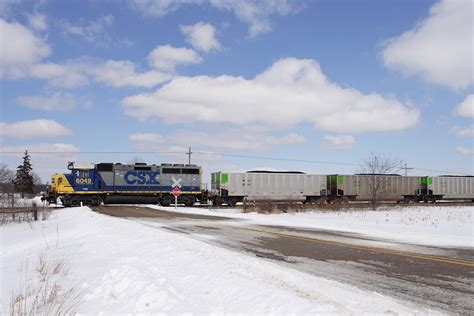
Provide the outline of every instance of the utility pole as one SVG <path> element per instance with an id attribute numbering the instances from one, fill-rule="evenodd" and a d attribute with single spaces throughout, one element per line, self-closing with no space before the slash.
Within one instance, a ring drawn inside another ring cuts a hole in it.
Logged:
<path id="1" fill-rule="evenodd" d="M 188 149 L 188 152 L 185 154 L 188 155 L 188 165 L 192 164 L 191 163 L 191 159 L 192 151 L 190 146 Z"/>
<path id="2" fill-rule="evenodd" d="M 407 176 L 407 171 L 409 170 L 413 170 L 413 168 L 411 168 L 407 167 L 407 163 L 406 162 L 403 168 L 400 168 L 405 170 L 405 176 Z"/>

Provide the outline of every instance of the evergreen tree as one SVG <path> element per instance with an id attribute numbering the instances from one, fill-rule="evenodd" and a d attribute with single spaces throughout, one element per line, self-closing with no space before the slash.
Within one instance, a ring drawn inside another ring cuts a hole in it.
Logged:
<path id="1" fill-rule="evenodd" d="M 23 159 L 23 164 L 18 166 L 17 169 L 16 176 L 14 180 L 15 190 L 20 193 L 23 198 L 25 193 L 34 193 L 34 188 L 33 177 L 31 173 L 33 168 L 30 161 L 30 157 L 26 149 Z"/>

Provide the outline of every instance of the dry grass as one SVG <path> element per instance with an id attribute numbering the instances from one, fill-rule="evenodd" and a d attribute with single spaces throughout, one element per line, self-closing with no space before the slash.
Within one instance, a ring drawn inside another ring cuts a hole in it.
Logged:
<path id="1" fill-rule="evenodd" d="M 46 252 L 39 257 L 32 275 L 29 275 L 29 271 L 27 262 L 22 268 L 19 285 L 17 290 L 12 292 L 10 303 L 10 310 L 9 314 L 13 316 L 36 315 L 68 315 L 75 314 L 82 300 L 82 295 L 77 286 L 66 284 L 69 272 L 69 268 L 63 260 L 48 258 Z"/>
<path id="2" fill-rule="evenodd" d="M 372 204 L 359 202 L 357 203 L 337 202 L 331 203 L 326 203 L 304 204 L 300 202 L 279 202 L 266 200 L 268 201 L 264 201 L 248 202 L 244 205 L 243 210 L 244 213 L 256 212 L 262 214 L 277 214 L 286 213 L 309 212 L 313 211 L 324 212 L 350 212 L 358 210 L 372 210 Z M 389 208 L 397 209 L 400 205 L 393 203 L 389 206 L 382 204 L 376 210 Z"/>
<path id="3" fill-rule="evenodd" d="M 34 215 L 33 211 L 34 207 L 30 209 L 18 211 L 11 210 L 5 211 L 0 210 L 0 226 L 5 225 L 11 223 L 15 223 L 30 222 L 34 221 Z M 43 221 L 47 220 L 52 216 L 53 209 L 45 207 L 46 208 L 40 207 L 42 208 L 37 208 L 37 212 L 38 220 Z"/>
<path id="4" fill-rule="evenodd" d="M 272 214 L 289 213 L 293 213 L 300 212 L 305 210 L 305 205 L 295 202 L 280 202 L 266 201 L 256 202 L 257 203 L 248 204 L 243 208 L 244 213 L 255 212 L 263 214 Z"/>
<path id="5" fill-rule="evenodd" d="M 15 200 L 17 202 L 13 208 L 5 201 L 5 194 L 1 195 L 0 193 L 0 226 L 15 222 L 16 223 L 26 222 L 30 222 L 34 220 L 34 210 L 38 211 L 37 212 L 37 216 L 38 220 L 44 221 L 49 219 L 54 209 L 47 207 L 45 207 L 42 203 L 38 204 L 34 201 L 30 200 Z"/>

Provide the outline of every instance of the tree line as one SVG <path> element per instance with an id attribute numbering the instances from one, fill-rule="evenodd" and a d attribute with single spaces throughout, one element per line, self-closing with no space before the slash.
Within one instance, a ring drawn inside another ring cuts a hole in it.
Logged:
<path id="1" fill-rule="evenodd" d="M 5 186 L 10 186 L 10 188 L 13 183 L 14 192 L 19 193 L 23 196 L 26 194 L 31 194 L 35 193 L 35 187 L 42 184 L 41 178 L 33 171 L 33 167 L 31 162 L 31 158 L 28 152 L 26 150 L 22 159 L 24 161 L 17 168 L 15 172 L 9 168 L 4 164 L 0 164 L 0 184 L 2 184 L 3 190 L 5 192 Z"/>

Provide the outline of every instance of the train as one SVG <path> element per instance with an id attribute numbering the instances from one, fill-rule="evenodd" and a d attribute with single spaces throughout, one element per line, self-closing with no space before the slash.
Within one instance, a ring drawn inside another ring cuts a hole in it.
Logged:
<path id="1" fill-rule="evenodd" d="M 159 204 L 167 207 L 176 200 L 170 191 L 177 186 L 181 191 L 178 202 L 187 206 L 191 206 L 204 198 L 202 184 L 202 167 L 191 164 L 153 164 L 149 165 L 145 163 L 125 164 L 118 163 L 76 164 L 72 162 L 67 165 L 71 173 L 63 174 L 56 173 L 52 176 L 50 184 L 42 199 L 54 204 L 59 200 L 65 206 L 92 205 L 126 203 L 136 203 Z"/>
<path id="2" fill-rule="evenodd" d="M 238 173 L 216 172 L 211 175 L 211 197 L 216 205 L 226 204 L 231 205 L 246 201 L 295 201 L 305 203 L 336 203 L 356 201 L 371 201 L 375 199 L 379 201 L 406 202 L 435 202 L 441 200 L 462 200 L 474 202 L 474 176 L 458 176 L 448 175 L 435 177 L 423 176 L 404 176 L 396 174 L 356 174 L 352 175 L 338 174 L 322 175 L 293 172 L 250 171 L 245 173 Z"/>
<path id="3" fill-rule="evenodd" d="M 176 201 L 172 192 L 173 188 L 179 188 L 180 192 L 177 202 L 191 207 L 194 203 L 232 206 L 239 203 L 265 201 L 278 202 L 297 202 L 309 204 L 320 203 L 341 203 L 355 201 L 370 201 L 376 199 L 380 201 L 409 202 L 435 202 L 441 200 L 453 200 L 474 201 L 474 176 L 460 176 L 446 175 L 434 177 L 424 176 L 404 176 L 396 174 L 308 174 L 298 171 L 273 171 L 257 170 L 245 172 L 211 172 L 211 190 L 203 189 L 202 167 L 194 164 L 149 164 L 143 163 L 127 164 L 115 163 L 77 164 L 72 162 L 67 165 L 69 172 L 64 174 L 57 173 L 52 176 L 51 182 L 42 199 L 54 204 L 59 200 L 65 206 L 113 204 L 137 204 L 142 203 L 168 206 Z"/>

